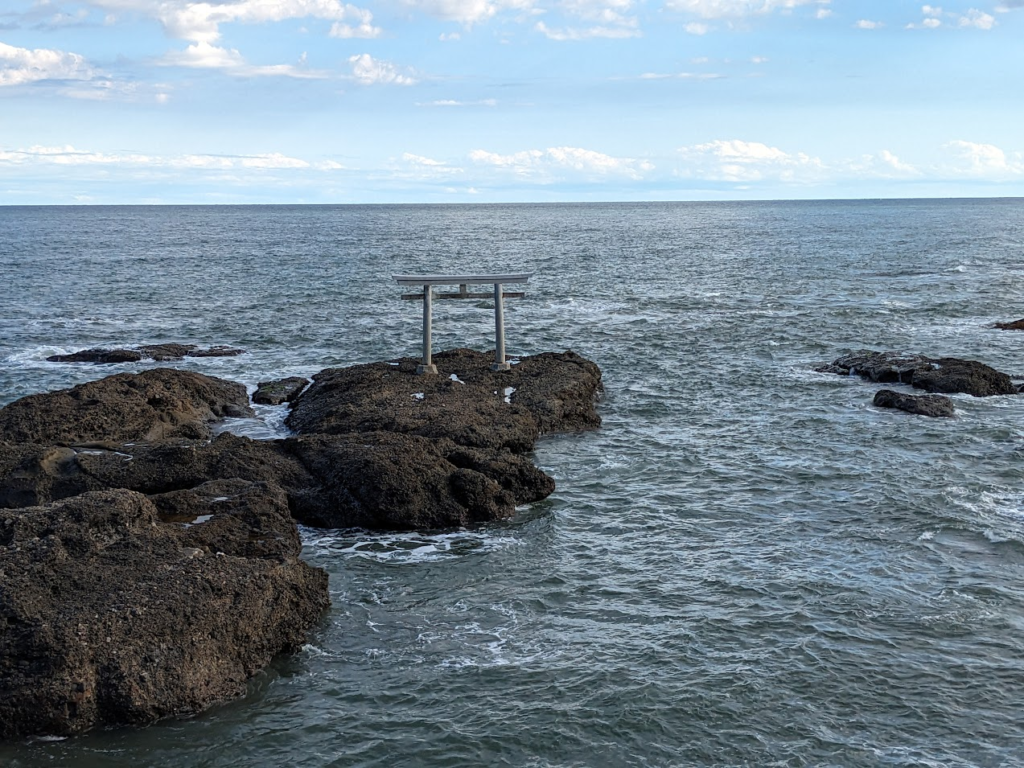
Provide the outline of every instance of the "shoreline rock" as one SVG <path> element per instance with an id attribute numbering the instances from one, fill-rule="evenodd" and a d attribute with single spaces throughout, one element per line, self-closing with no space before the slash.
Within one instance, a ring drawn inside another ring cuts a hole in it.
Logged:
<path id="1" fill-rule="evenodd" d="M 1024 330 L 1024 318 L 1015 321 L 1003 323 L 999 322 L 996 323 L 991 327 L 1002 330 Z"/>
<path id="2" fill-rule="evenodd" d="M 311 381 L 303 377 L 288 377 L 278 380 L 259 382 L 256 390 L 252 397 L 252 401 L 257 404 L 278 405 L 293 402 Z"/>

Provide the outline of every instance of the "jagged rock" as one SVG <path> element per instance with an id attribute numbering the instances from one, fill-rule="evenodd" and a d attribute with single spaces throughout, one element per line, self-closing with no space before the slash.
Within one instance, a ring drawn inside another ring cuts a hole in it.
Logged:
<path id="1" fill-rule="evenodd" d="M 872 403 L 877 407 L 899 409 L 913 414 L 934 417 L 951 417 L 955 415 L 953 401 L 948 397 L 941 395 L 912 395 L 884 389 L 877 392 Z"/>
<path id="2" fill-rule="evenodd" d="M 997 329 L 1006 330 L 1024 330 L 1024 319 L 1003 323 L 995 323 L 993 327 Z"/>
<path id="3" fill-rule="evenodd" d="M 602 387 L 599 368 L 573 352 L 549 353 L 524 358 L 509 371 L 490 371 L 492 356 L 462 348 L 433 356 L 438 375 L 415 375 L 418 361 L 407 357 L 392 363 L 376 363 L 323 371 L 313 377 L 315 382 L 295 400 L 286 424 L 302 434 L 384 431 L 412 434 L 436 439 L 447 438 L 461 445 L 495 450 L 530 451 L 541 433 L 595 428 L 601 423 L 593 405 Z"/>
<path id="4" fill-rule="evenodd" d="M 296 538 L 275 536 L 272 528 L 259 544 L 245 541 L 227 526 L 220 537 L 202 526 L 160 522 L 157 507 L 143 495 L 124 490 L 88 493 L 43 507 L 0 512 L 0 737 L 8 739 L 36 734 L 69 735 L 103 724 L 145 724 L 166 716 L 198 712 L 212 703 L 243 694 L 247 679 L 265 666 L 275 654 L 296 649 L 329 603 L 326 574 L 298 560 Z M 198 499 L 192 510 L 209 509 L 214 518 L 243 510 L 259 519 L 288 516 L 282 493 L 266 486 L 247 491 L 236 484 L 229 489 L 248 498 L 233 510 L 210 498 L 205 507 Z"/>
<path id="5" fill-rule="evenodd" d="M 46 359 L 50 362 L 109 364 L 139 361 L 145 359 L 160 361 L 178 360 L 187 357 L 237 356 L 246 350 L 220 345 L 204 349 L 199 348 L 195 345 L 174 343 L 144 345 L 134 349 L 118 348 L 114 349 L 92 348 L 64 355 L 53 355 Z"/>
<path id="6" fill-rule="evenodd" d="M 253 403 L 272 405 L 279 405 L 286 402 L 291 403 L 311 381 L 302 377 L 289 377 L 283 379 L 263 382 L 259 383 L 256 391 L 252 397 Z"/>
<path id="7" fill-rule="evenodd" d="M 934 358 L 918 355 L 903 355 L 893 352 L 860 351 L 837 359 L 830 364 L 816 369 L 820 372 L 836 373 L 842 375 L 858 375 L 871 381 L 881 383 L 902 383 L 931 392 L 951 394 L 964 393 L 979 397 L 1013 394 L 1019 392 L 1008 375 L 979 362 L 954 358 Z"/>
<path id="8" fill-rule="evenodd" d="M 554 489 L 554 481 L 524 457 L 505 452 L 490 452 L 461 447 L 449 442 L 393 433 L 306 436 L 276 441 L 259 441 L 224 433 L 211 442 L 181 441 L 122 446 L 115 450 L 100 448 L 57 448 L 35 445 L 0 445 L 0 507 L 33 506 L 91 491 L 120 488 L 170 497 L 218 479 L 232 478 L 248 482 L 265 482 L 283 489 L 294 517 L 307 524 L 324 527 L 361 527 L 380 529 L 446 528 L 508 518 L 517 506 L 547 497 Z"/>
<path id="9" fill-rule="evenodd" d="M 120 374 L 59 391 L 27 396 L 0 409 L 0 439 L 13 443 L 69 444 L 96 441 L 124 442 L 178 438 L 207 438 L 210 434 L 209 423 L 225 416 L 254 416 L 243 385 L 195 373 L 170 369 L 155 369 L 135 374 Z"/>

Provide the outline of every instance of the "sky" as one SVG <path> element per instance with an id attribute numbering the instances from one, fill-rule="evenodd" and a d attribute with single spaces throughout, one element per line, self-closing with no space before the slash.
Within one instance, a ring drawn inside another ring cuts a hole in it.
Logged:
<path id="1" fill-rule="evenodd" d="M 976 197 L 1024 196 L 1024 0 L 973 0 L 932 5 L 894 0 L 270 0 L 0 0 L 0 205 L 164 203 L 409 203 Z"/>

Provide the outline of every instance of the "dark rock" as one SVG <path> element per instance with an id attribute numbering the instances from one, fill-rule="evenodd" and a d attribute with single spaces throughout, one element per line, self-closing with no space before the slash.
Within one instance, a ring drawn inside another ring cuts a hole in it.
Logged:
<path id="1" fill-rule="evenodd" d="M 89 491 L 122 488 L 170 499 L 185 498 L 204 484 L 223 479 L 267 483 L 283 489 L 293 516 L 306 524 L 328 527 L 362 527 L 387 530 L 455 527 L 511 517 L 516 506 L 545 498 L 554 490 L 554 481 L 523 456 L 465 448 L 449 442 L 393 433 L 306 436 L 278 441 L 257 441 L 224 433 L 211 442 L 181 441 L 121 446 L 115 450 L 98 447 L 72 448 L 0 444 L 0 507 L 35 506 Z"/>
<path id="2" fill-rule="evenodd" d="M 931 358 L 919 355 L 908 356 L 893 352 L 860 351 L 837 359 L 833 363 L 816 369 L 820 372 L 836 373 L 842 375 L 858 375 L 871 381 L 881 383 L 902 383 L 931 392 L 946 393 L 964 393 L 979 397 L 1013 394 L 1018 393 L 1009 376 L 979 362 L 954 358 Z"/>
<path id="3" fill-rule="evenodd" d="M 134 349 L 108 349 L 96 348 L 83 350 L 65 355 L 53 355 L 46 359 L 50 362 L 109 364 L 135 362 L 145 359 L 151 359 L 157 361 L 166 361 L 179 360 L 185 357 L 201 357 L 234 356 L 241 354 L 246 350 L 220 345 L 204 349 L 199 348 L 195 345 L 175 343 L 144 345 Z"/>
<path id="4" fill-rule="evenodd" d="M 495 450 L 530 451 L 541 433 L 596 428 L 601 422 L 593 406 L 602 386 L 598 367 L 573 352 L 549 353 L 524 358 L 509 371 L 490 371 L 492 356 L 463 348 L 433 356 L 439 374 L 416 376 L 417 361 L 408 357 L 393 363 L 376 363 L 340 369 L 328 369 L 314 376 L 314 383 L 294 401 L 287 425 L 301 434 L 385 431 L 418 435 L 435 439 L 447 438 L 460 445 Z"/>
<path id="5" fill-rule="evenodd" d="M 243 385 L 195 373 L 170 369 L 155 369 L 135 374 L 120 374 L 59 391 L 25 397 L 0 409 L 0 439 L 13 443 L 69 444 L 96 441 L 126 442 L 178 438 L 206 438 L 210 435 L 209 422 L 228 416 L 254 415 Z"/>
<path id="6" fill-rule="evenodd" d="M 898 409 L 914 414 L 933 417 L 954 417 L 954 408 L 953 401 L 948 397 L 940 395 L 912 395 L 884 389 L 876 393 L 873 403 L 876 407 Z"/>
<path id="7" fill-rule="evenodd" d="M 123 349 L 104 349 L 94 348 L 63 355 L 55 355 L 45 358 L 50 362 L 80 363 L 84 362 L 98 364 L 111 364 L 140 361 L 143 357 L 142 353 L 135 350 Z"/>
<path id="8" fill-rule="evenodd" d="M 993 327 L 1002 330 L 1024 330 L 1024 318 L 1019 320 L 1005 323 L 995 323 Z"/>
<path id="9" fill-rule="evenodd" d="M 289 377 L 283 379 L 263 382 L 259 383 L 256 391 L 252 397 L 253 403 L 272 405 L 279 405 L 286 402 L 293 402 L 306 386 L 311 382 L 307 379 L 302 377 Z"/>
<path id="10" fill-rule="evenodd" d="M 160 522 L 157 506 L 143 495 L 123 490 L 88 493 L 55 504 L 0 513 L 0 737 L 8 739 L 36 734 L 71 735 L 103 724 L 145 724 L 166 716 L 195 713 L 215 702 L 243 694 L 247 680 L 280 652 L 296 650 L 329 602 L 326 573 L 297 560 L 295 537 L 280 536 L 269 518 L 287 518 L 282 494 L 269 487 L 246 489 L 237 484 L 226 488 L 245 502 L 197 526 Z M 202 527 L 245 507 L 268 533 L 257 542 L 245 542 L 228 523 L 219 535 Z M 219 503 L 198 488 L 194 502 L 162 500 L 169 507 L 218 510 Z"/>

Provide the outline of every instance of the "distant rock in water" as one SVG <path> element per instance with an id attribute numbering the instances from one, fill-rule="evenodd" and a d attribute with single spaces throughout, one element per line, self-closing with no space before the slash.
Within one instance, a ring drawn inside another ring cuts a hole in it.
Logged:
<path id="1" fill-rule="evenodd" d="M 311 381 L 302 377 L 289 377 L 284 379 L 262 382 L 258 384 L 256 392 L 252 396 L 253 402 L 258 404 L 277 405 L 288 402 L 292 402 Z"/>
<path id="2" fill-rule="evenodd" d="M 64 355 L 54 355 L 47 358 L 48 362 L 109 364 L 129 362 L 136 362 L 146 359 L 161 361 L 181 360 L 185 357 L 211 357 L 234 356 L 244 353 L 245 350 L 221 345 L 203 349 L 193 345 L 173 343 L 145 345 L 136 348 L 112 349 L 93 348 Z"/>
<path id="3" fill-rule="evenodd" d="M 931 392 L 952 394 L 964 393 L 979 397 L 1014 394 L 1019 392 L 1009 376 L 980 362 L 955 358 L 932 358 L 920 355 L 904 355 L 894 352 L 860 351 L 837 359 L 831 364 L 821 367 L 817 371 L 847 375 L 857 375 L 876 383 L 902 383 Z"/>
<path id="4" fill-rule="evenodd" d="M 64 390 L 25 397 L 0 409 L 0 738 L 75 734 L 98 725 L 145 724 L 170 715 L 189 714 L 244 692 L 246 680 L 266 665 L 275 654 L 296 649 L 329 602 L 326 573 L 301 562 L 297 520 L 313 525 L 394 530 L 451 528 L 512 517 L 516 506 L 546 498 L 556 484 L 527 457 L 539 434 L 597 427 L 601 421 L 593 406 L 602 386 L 598 366 L 571 352 L 524 357 L 511 371 L 492 372 L 489 355 L 458 349 L 434 357 L 442 375 L 417 376 L 412 359 L 323 371 L 295 402 L 289 421 L 301 435 L 262 442 L 224 432 L 211 440 L 210 422 L 229 416 L 253 416 L 244 385 L 190 372 L 165 368 L 112 376 Z M 275 382 L 293 393 L 303 390 L 305 379 Z"/>
<path id="5" fill-rule="evenodd" d="M 953 401 L 948 397 L 941 395 L 912 395 L 884 389 L 877 392 L 872 403 L 877 407 L 898 409 L 913 414 L 934 417 L 951 417 L 955 416 Z"/>
<path id="6" fill-rule="evenodd" d="M 997 329 L 1006 330 L 1020 330 L 1024 331 L 1024 319 L 1014 321 L 1005 323 L 995 323 L 993 327 Z"/>

